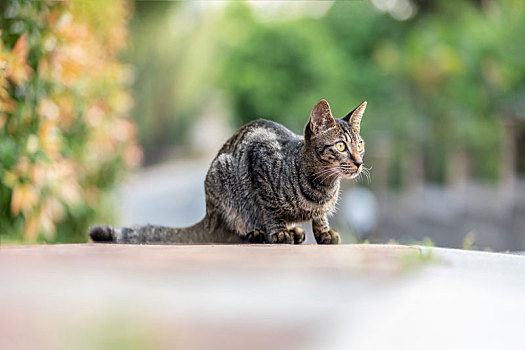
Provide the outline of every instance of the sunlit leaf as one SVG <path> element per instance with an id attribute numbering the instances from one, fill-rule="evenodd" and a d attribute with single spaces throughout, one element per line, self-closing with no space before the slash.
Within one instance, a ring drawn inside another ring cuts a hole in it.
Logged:
<path id="1" fill-rule="evenodd" d="M 23 34 L 17 41 L 10 55 L 7 60 L 7 77 L 17 85 L 19 85 L 28 80 L 32 72 L 31 67 L 27 63 L 28 53 L 27 34 Z"/>

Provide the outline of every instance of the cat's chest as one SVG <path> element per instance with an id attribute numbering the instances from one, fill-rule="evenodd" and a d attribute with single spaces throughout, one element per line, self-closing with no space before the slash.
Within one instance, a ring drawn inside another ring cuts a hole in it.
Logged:
<path id="1" fill-rule="evenodd" d="M 339 190 L 337 189 L 332 193 L 321 200 L 317 201 L 308 200 L 307 198 L 301 198 L 292 205 L 289 206 L 288 215 L 291 219 L 291 221 L 306 221 L 311 220 L 315 218 L 319 218 L 332 213 L 335 210 L 339 195 Z"/>

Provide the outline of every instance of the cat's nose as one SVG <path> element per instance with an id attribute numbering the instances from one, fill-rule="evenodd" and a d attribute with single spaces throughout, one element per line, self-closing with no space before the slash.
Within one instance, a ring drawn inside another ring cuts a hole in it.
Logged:
<path id="1" fill-rule="evenodd" d="M 354 165 L 358 168 L 362 165 L 362 161 L 354 160 L 353 161 Z"/>

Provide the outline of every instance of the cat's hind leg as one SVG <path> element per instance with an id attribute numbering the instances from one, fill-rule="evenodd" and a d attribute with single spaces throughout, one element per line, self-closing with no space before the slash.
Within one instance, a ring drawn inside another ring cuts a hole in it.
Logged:
<path id="1" fill-rule="evenodd" d="M 222 226 L 217 230 L 224 230 L 238 236 L 241 241 L 250 242 L 250 239 L 256 240 L 260 240 L 259 236 L 246 237 L 247 233 L 258 227 L 251 219 L 250 200 L 246 198 L 245 194 L 250 192 L 240 178 L 238 172 L 239 166 L 237 161 L 230 153 L 221 153 L 216 158 L 211 165 L 205 180 L 206 206 L 207 215 L 214 218 L 217 226 Z"/>

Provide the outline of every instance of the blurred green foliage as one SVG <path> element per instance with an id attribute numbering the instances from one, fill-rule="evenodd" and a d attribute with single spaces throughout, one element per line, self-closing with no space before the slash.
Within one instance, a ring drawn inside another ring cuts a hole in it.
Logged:
<path id="1" fill-rule="evenodd" d="M 0 232 L 30 241 L 82 241 L 88 225 L 96 220 L 112 221 L 111 190 L 128 169 L 140 162 L 141 152 L 135 141 L 136 130 L 128 115 L 133 103 L 126 86 L 133 84 L 135 106 L 132 111 L 149 162 L 159 159 L 159 149 L 171 145 L 188 143 L 195 121 L 218 96 L 229 109 L 230 122 L 233 128 L 260 117 L 277 120 L 300 134 L 312 108 L 321 97 L 329 100 L 335 116 L 342 116 L 365 99 L 370 103 L 361 130 L 367 141 L 367 154 L 382 153 L 387 158 L 389 183 L 395 187 L 407 182 L 406 170 L 417 160 L 422 162 L 425 180 L 444 182 L 457 154 L 466 154 L 472 177 L 497 180 L 502 162 L 505 120 L 522 117 L 525 92 L 525 4 L 520 0 L 461 0 L 452 2 L 417 0 L 390 0 L 322 2 L 130 2 L 94 0 L 47 1 L 9 0 L 0 2 Z M 132 64 L 133 70 L 121 63 L 121 59 Z"/>
<path id="2" fill-rule="evenodd" d="M 113 215 L 111 191 L 127 170 L 140 162 L 141 152 L 135 141 L 136 129 L 128 114 L 133 102 L 126 88 L 130 70 L 120 63 L 117 56 L 126 44 L 129 7 L 124 2 L 99 0 L 45 1 L 7 0 L 0 3 L 0 233 L 7 235 L 8 239 L 30 241 L 86 241 L 86 228 L 96 220 L 111 221 Z"/>
<path id="3" fill-rule="evenodd" d="M 258 8 L 285 6 L 281 4 L 252 4 L 236 2 L 206 8 L 197 3 L 158 4 L 153 6 L 138 1 L 133 26 L 134 49 L 128 58 L 137 64 L 137 98 L 136 121 L 147 131 L 141 136 L 149 153 L 155 153 L 160 140 L 184 143 L 184 135 L 194 116 L 202 113 L 210 97 L 218 91 L 228 98 L 232 111 L 234 128 L 259 117 L 272 118 L 301 133 L 312 106 L 322 97 L 331 103 L 335 115 L 342 116 L 365 99 L 370 103 L 362 131 L 371 147 L 380 143 L 388 146 L 390 183 L 396 185 L 403 183 L 403 170 L 416 152 L 420 152 L 426 180 L 444 182 L 451 157 L 460 151 L 466 153 L 472 176 L 482 179 L 497 179 L 500 174 L 504 117 L 515 117 L 513 103 L 525 88 L 525 55 L 523 41 L 525 34 L 525 11 L 523 2 L 515 0 L 434 2 L 409 0 L 386 1 L 376 0 L 372 2 L 335 1 L 324 15 L 286 16 L 312 6 L 313 14 L 323 12 L 316 7 L 328 5 L 303 2 L 268 17 L 257 16 Z M 381 9 L 380 3 L 411 4 L 413 13 L 399 21 L 401 14 Z"/>

